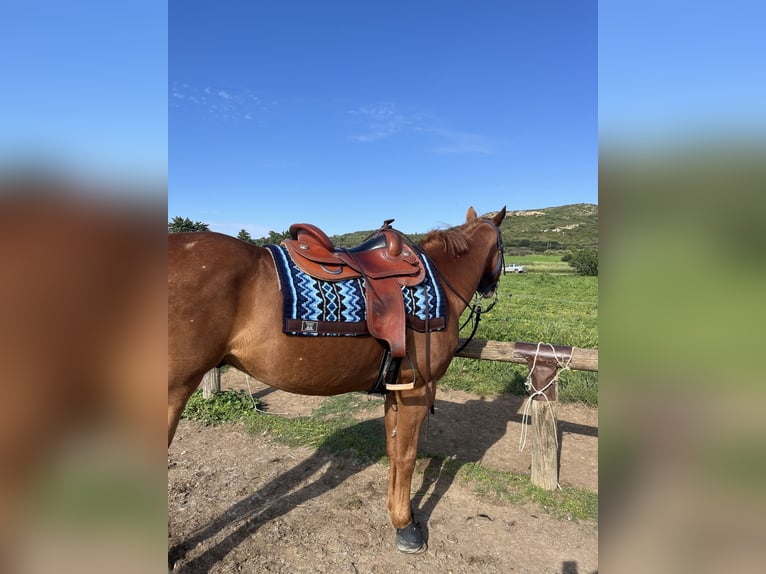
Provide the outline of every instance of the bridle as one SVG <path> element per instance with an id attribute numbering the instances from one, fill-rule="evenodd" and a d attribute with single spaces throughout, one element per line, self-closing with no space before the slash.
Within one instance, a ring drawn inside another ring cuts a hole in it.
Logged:
<path id="1" fill-rule="evenodd" d="M 463 330 L 469 322 L 473 321 L 473 325 L 471 333 L 461 346 L 456 349 L 455 354 L 463 350 L 473 338 L 478 328 L 481 318 L 482 313 L 488 312 L 495 306 L 498 301 L 498 293 L 497 288 L 501 274 L 505 275 L 504 256 L 504 248 L 501 231 L 490 219 L 482 218 L 483 221 L 491 225 L 495 231 L 497 236 L 497 262 L 492 272 L 482 276 L 473 299 L 472 303 L 464 301 L 471 312 L 465 322 L 459 328 L 459 332 Z M 490 293 L 494 293 L 492 300 L 485 310 L 482 305 L 482 300 L 488 297 Z"/>
<path id="2" fill-rule="evenodd" d="M 490 292 L 497 292 L 497 287 L 501 273 L 504 274 L 504 248 L 501 231 L 490 219 L 482 219 L 482 221 L 489 223 L 495 231 L 497 236 L 497 251 L 498 253 L 497 262 L 491 274 L 483 275 L 480 281 L 476 292 L 483 297 L 487 297 Z"/>

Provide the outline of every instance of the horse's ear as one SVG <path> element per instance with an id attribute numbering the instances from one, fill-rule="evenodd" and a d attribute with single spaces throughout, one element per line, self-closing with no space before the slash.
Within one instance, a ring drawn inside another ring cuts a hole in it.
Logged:
<path id="1" fill-rule="evenodd" d="M 469 222 L 476 219 L 477 218 L 477 214 L 473 206 L 470 206 L 467 212 L 466 218 L 466 222 Z"/>
<path id="2" fill-rule="evenodd" d="M 506 216 L 506 206 L 504 206 L 492 219 L 495 225 L 499 227 L 503 221 Z"/>

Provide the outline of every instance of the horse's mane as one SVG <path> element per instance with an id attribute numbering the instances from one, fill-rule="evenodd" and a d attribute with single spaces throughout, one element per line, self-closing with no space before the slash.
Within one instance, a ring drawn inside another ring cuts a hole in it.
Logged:
<path id="1" fill-rule="evenodd" d="M 462 225 L 446 229 L 437 229 L 429 231 L 419 244 L 424 250 L 440 244 L 449 256 L 454 257 L 458 257 L 463 255 L 468 252 L 469 244 L 468 238 L 466 231 L 479 223 L 481 219 L 475 219 Z"/>

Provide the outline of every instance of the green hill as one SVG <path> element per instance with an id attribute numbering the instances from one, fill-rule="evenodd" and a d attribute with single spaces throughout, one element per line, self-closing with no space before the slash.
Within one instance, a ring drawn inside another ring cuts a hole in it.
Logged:
<path id="1" fill-rule="evenodd" d="M 555 253 L 562 253 L 587 248 L 598 249 L 598 206 L 593 204 L 573 204 L 564 206 L 537 209 L 509 211 L 501 228 L 505 247 L 505 252 L 510 255 L 521 255 L 551 251 Z M 349 247 L 359 243 L 374 231 L 368 230 L 332 236 L 332 241 L 338 246 Z M 419 240 L 423 234 L 411 234 L 410 238 L 415 241 Z M 494 215 L 495 212 L 486 215 Z"/>
<path id="2" fill-rule="evenodd" d="M 598 206 L 593 204 L 574 204 L 562 206 L 531 210 L 509 211 L 501 228 L 507 254 L 521 255 L 548 251 L 561 252 L 589 248 L 598 249 Z"/>

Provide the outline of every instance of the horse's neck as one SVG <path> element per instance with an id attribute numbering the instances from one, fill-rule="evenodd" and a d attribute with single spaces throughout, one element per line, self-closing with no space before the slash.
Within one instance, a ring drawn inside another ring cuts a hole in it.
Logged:
<path id="1" fill-rule="evenodd" d="M 481 234 L 480 228 L 474 228 L 469 235 L 469 248 L 467 253 L 457 258 L 449 254 L 442 246 L 424 249 L 448 284 L 444 286 L 454 308 L 460 313 L 466 308 L 466 302 L 471 300 L 479 284 L 486 262 L 485 248 L 480 240 Z"/>

